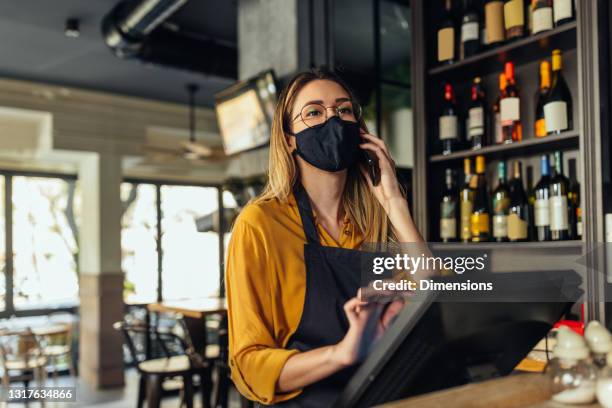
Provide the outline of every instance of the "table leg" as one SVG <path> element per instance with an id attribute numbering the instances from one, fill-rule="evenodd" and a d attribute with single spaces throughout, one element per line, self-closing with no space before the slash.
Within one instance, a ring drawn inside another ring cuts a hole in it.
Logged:
<path id="1" fill-rule="evenodd" d="M 147 360 L 152 358 L 151 343 L 151 337 L 150 333 L 151 325 L 151 312 L 147 309 L 149 308 L 145 308 L 146 313 L 145 314 L 145 326 L 146 330 L 145 339 L 145 352 L 146 358 Z"/>

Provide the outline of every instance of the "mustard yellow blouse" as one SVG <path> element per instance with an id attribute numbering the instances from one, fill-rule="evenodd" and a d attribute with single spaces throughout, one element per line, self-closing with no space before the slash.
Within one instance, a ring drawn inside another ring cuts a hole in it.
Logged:
<path id="1" fill-rule="evenodd" d="M 288 358 L 300 351 L 284 349 L 290 337 L 297 328 L 303 309 L 306 282 L 303 252 L 305 237 L 295 198 L 291 195 L 285 203 L 275 200 L 249 205 L 241 212 L 234 225 L 228 249 L 226 268 L 226 293 L 228 304 L 230 366 L 233 380 L 240 392 L 248 398 L 266 404 L 281 402 L 297 396 L 300 390 L 285 394 L 277 394 L 275 388 L 281 370 Z M 359 247 L 363 240 L 362 234 L 346 218 L 339 242 L 335 241 L 316 220 L 316 214 L 315 219 L 322 245 L 354 249 Z"/>

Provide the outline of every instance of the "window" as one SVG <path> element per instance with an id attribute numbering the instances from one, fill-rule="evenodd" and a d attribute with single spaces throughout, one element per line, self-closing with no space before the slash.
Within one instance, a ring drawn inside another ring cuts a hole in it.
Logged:
<path id="1" fill-rule="evenodd" d="M 149 302 L 161 299 L 173 299 L 218 296 L 220 291 L 220 277 L 222 253 L 217 225 L 218 219 L 219 187 L 191 186 L 139 181 L 127 181 L 122 184 L 121 195 L 124 211 L 122 219 L 122 267 L 125 273 L 124 295 L 127 299 L 139 302 Z"/>
<path id="2" fill-rule="evenodd" d="M 162 185 L 161 190 L 162 232 L 161 244 L 162 250 L 162 280 L 163 284 L 162 297 L 168 299 L 219 296 L 220 269 L 219 234 L 211 230 L 198 231 L 196 220 L 202 217 L 210 217 L 214 220 L 214 214 L 218 212 L 218 189 L 209 187 L 177 186 Z"/>
<path id="3" fill-rule="evenodd" d="M 77 222 L 75 218 L 74 203 L 76 192 L 76 181 L 45 177 L 13 176 L 12 181 L 12 223 L 13 245 L 13 298 L 15 309 L 42 309 L 64 304 L 78 304 L 78 274 Z"/>
<path id="4" fill-rule="evenodd" d="M 152 184 L 121 183 L 121 197 L 123 209 L 121 237 L 122 255 L 122 269 L 125 274 L 124 291 L 126 295 L 143 302 L 151 302 L 157 300 L 158 281 L 157 277 L 158 267 L 158 257 L 157 252 L 158 244 L 156 204 L 157 199 L 156 186 Z"/>
<path id="5" fill-rule="evenodd" d="M 51 309 L 66 308 L 70 309 L 78 304 L 78 231 L 80 203 L 76 178 L 70 176 L 6 171 L 1 171 L 0 176 L 0 267 L 2 271 L 0 278 L 0 315 L 9 316 L 20 312 L 33 313 L 44 313 Z"/>

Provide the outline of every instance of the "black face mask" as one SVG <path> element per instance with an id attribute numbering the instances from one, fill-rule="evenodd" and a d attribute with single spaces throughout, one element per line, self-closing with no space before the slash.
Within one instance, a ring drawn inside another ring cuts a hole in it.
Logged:
<path id="1" fill-rule="evenodd" d="M 333 116 L 324 123 L 301 131 L 295 135 L 296 139 L 296 149 L 293 153 L 298 155 L 310 164 L 322 170 L 330 172 L 335 172 L 346 169 L 352 165 L 358 158 L 360 139 L 360 127 L 358 123 L 341 120 L 338 116 Z"/>

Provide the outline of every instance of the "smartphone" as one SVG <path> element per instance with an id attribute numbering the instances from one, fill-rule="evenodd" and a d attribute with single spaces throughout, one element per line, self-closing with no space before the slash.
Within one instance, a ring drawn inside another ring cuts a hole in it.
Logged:
<path id="1" fill-rule="evenodd" d="M 362 161 L 367 169 L 370 179 L 373 185 L 376 186 L 380 183 L 380 169 L 379 165 L 378 158 L 374 152 L 367 150 L 362 150 L 363 156 Z"/>

